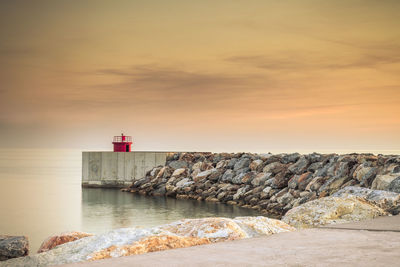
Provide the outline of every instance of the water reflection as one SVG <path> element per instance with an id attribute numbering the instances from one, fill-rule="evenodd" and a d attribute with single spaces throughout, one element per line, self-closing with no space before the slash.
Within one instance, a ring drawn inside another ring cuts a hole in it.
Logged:
<path id="1" fill-rule="evenodd" d="M 191 200 L 179 200 L 171 198 L 157 197 L 150 197 L 127 193 L 123 193 L 118 190 L 110 189 L 88 189 L 82 189 L 82 228 L 86 231 L 96 233 L 100 233 L 112 229 L 126 227 L 149 227 L 163 224 L 185 218 L 218 217 L 256 216 L 260 214 L 256 211 L 218 203 L 202 202 Z"/>

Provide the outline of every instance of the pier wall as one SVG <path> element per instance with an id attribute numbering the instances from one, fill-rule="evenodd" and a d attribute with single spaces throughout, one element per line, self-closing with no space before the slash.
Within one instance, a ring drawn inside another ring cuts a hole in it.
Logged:
<path id="1" fill-rule="evenodd" d="M 123 187 L 131 184 L 135 180 L 139 179 L 145 176 L 146 172 L 157 166 L 165 166 L 168 152 L 82 152 L 82 187 Z"/>

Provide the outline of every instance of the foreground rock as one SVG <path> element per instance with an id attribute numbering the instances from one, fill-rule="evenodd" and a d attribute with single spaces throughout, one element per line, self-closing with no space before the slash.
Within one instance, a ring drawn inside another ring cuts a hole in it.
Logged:
<path id="1" fill-rule="evenodd" d="M 360 221 L 368 219 L 372 219 L 376 217 L 388 215 L 388 213 L 365 199 L 352 196 L 344 197 L 340 198 L 331 196 L 315 200 L 294 208 L 287 212 L 285 216 L 281 219 L 285 222 L 297 228 L 307 228 L 316 227 L 321 225 L 343 223 Z"/>
<path id="2" fill-rule="evenodd" d="M 191 199 L 225 203 L 255 209 L 270 217 L 280 218 L 289 210 L 310 201 L 323 197 L 332 195 L 344 188 L 352 186 L 382 190 L 400 192 L 400 155 L 350 154 L 346 155 L 313 153 L 306 155 L 301 155 L 297 153 L 287 154 L 219 153 L 173 153 L 168 156 L 166 166 L 159 166 L 147 172 L 146 176 L 133 182 L 131 186 L 123 191 L 148 195 L 165 196 L 183 199 Z"/>
<path id="3" fill-rule="evenodd" d="M 84 238 L 71 242 L 60 245 L 51 250 L 35 255 L 17 259 L 6 261 L 4 266 L 44 266 L 94 260 L 138 254 L 175 248 L 179 248 L 229 240 L 234 240 L 273 234 L 283 232 L 294 231 L 294 228 L 281 221 L 264 217 L 238 217 L 233 219 L 225 218 L 188 219 L 157 227 L 145 229 L 127 228 L 114 230 L 104 234 Z"/>
<path id="4" fill-rule="evenodd" d="M 386 211 L 394 215 L 400 214 L 400 195 L 399 193 L 380 190 L 374 190 L 366 188 L 350 186 L 344 188 L 333 194 L 333 196 L 338 197 L 356 196 L 357 197 L 362 198 L 372 203 Z"/>
<path id="5" fill-rule="evenodd" d="M 29 244 L 28 239 L 24 236 L 14 236 L 0 235 L 0 261 L 4 261 L 9 259 L 21 257 L 25 256 L 29 254 Z"/>
<path id="6" fill-rule="evenodd" d="M 66 232 L 68 233 L 63 233 L 59 235 L 55 235 L 50 237 L 43 242 L 40 247 L 37 253 L 41 253 L 50 250 L 59 245 L 70 242 L 75 241 L 82 238 L 90 236 L 93 236 L 93 234 L 86 233 L 82 232 Z"/>

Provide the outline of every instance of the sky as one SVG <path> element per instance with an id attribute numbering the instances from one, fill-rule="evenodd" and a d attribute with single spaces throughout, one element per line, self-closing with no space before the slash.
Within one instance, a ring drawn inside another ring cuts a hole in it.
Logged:
<path id="1" fill-rule="evenodd" d="M 400 151 L 400 0 L 290 0 L 286 1 L 256 0 L 237 1 L 211 0 L 194 1 L 160 0 L 130 1 L 116 0 L 56 1 L 34 1 L 2 0 L 0 6 L 0 148 L 73 148 L 85 150 L 110 150 L 112 136 L 123 133 L 134 136 L 134 150 L 184 151 L 248 151 L 252 152 L 331 151 Z"/>

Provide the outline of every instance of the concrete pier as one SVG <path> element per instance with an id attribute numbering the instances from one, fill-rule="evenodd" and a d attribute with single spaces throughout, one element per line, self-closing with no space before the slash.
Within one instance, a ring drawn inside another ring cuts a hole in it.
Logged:
<path id="1" fill-rule="evenodd" d="M 146 172 L 157 166 L 165 165 L 167 156 L 170 152 L 141 152 L 82 152 L 82 187 L 124 187 L 131 184 L 132 180 L 136 180 L 144 177 Z"/>

